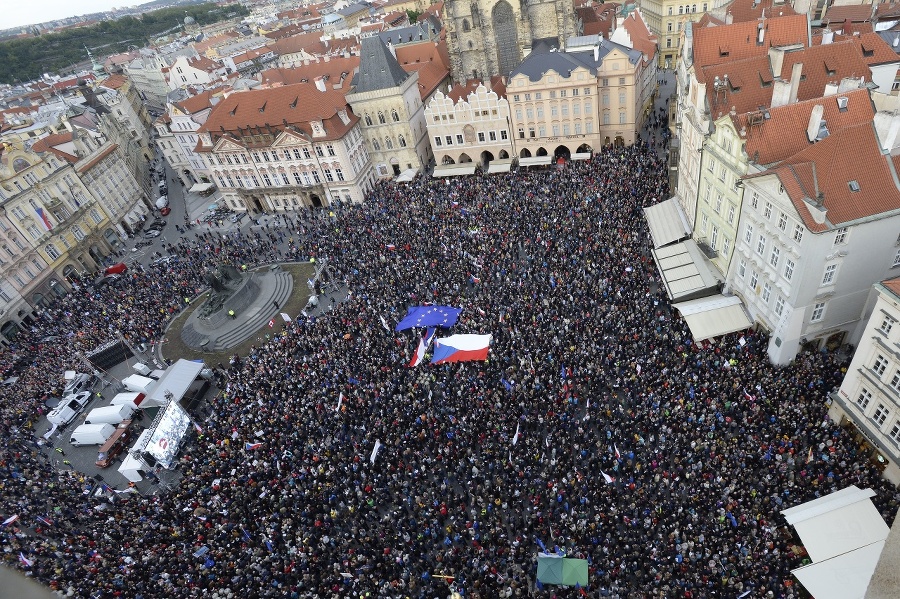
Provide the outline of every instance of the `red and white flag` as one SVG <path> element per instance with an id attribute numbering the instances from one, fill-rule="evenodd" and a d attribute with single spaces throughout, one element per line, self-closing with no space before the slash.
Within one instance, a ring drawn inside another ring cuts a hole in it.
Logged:
<path id="1" fill-rule="evenodd" d="M 268 323 L 269 328 L 273 328 L 274 327 L 275 321 L 274 319 L 270 319 L 270 320 Z"/>
<path id="2" fill-rule="evenodd" d="M 616 445 L 615 444 L 613 445 L 616 459 L 619 460 L 621 459 L 621 455 Z"/>
<path id="3" fill-rule="evenodd" d="M 26 558 L 22 552 L 19 553 L 19 558 L 22 563 L 27 567 L 29 567 L 29 568 L 33 566 L 33 561 Z"/>
<path id="4" fill-rule="evenodd" d="M 607 484 L 611 484 L 615 482 L 615 478 L 607 474 L 601 470 L 601 473 L 605 480 Z"/>
<path id="5" fill-rule="evenodd" d="M 335 412 L 340 412 L 343 400 L 343 394 L 342 392 L 339 394 L 339 398 Z"/>
<path id="6" fill-rule="evenodd" d="M 425 333 L 420 339 L 416 350 L 408 366 L 411 368 L 419 365 L 423 361 L 425 354 L 435 335 L 436 329 L 432 328 L 428 328 Z"/>

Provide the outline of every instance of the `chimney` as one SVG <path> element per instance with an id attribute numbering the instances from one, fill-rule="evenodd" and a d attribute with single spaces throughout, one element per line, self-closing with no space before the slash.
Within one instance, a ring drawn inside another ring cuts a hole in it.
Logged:
<path id="1" fill-rule="evenodd" d="M 834 32 L 830 28 L 826 27 L 822 32 L 822 45 L 832 44 L 834 40 Z"/>
<path id="2" fill-rule="evenodd" d="M 864 81 L 862 78 L 858 79 L 853 77 L 848 77 L 841 80 L 838 86 L 838 93 L 842 93 L 848 91 L 859 89 L 864 86 Z"/>
<path id="3" fill-rule="evenodd" d="M 838 83 L 828 82 L 830 83 L 826 83 L 823 94 L 823 98 L 824 97 L 835 95 L 838 93 Z"/>
<path id="4" fill-rule="evenodd" d="M 763 22 L 758 24 L 757 45 L 763 45 L 764 41 L 765 33 L 765 27 Z"/>
<path id="5" fill-rule="evenodd" d="M 818 104 L 813 107 L 811 112 L 807 129 L 807 135 L 808 141 L 812 142 L 816 140 L 818 136 L 822 119 L 824 112 L 824 105 Z"/>
<path id="6" fill-rule="evenodd" d="M 896 115 L 892 115 L 887 135 L 882 143 L 883 152 L 884 151 L 889 153 L 897 142 L 898 134 L 900 134 L 900 116 Z"/>
<path id="7" fill-rule="evenodd" d="M 729 11 L 730 12 L 726 13 L 725 20 L 725 24 L 728 25 L 733 24 L 733 14 Z"/>
<path id="8" fill-rule="evenodd" d="M 790 82 L 788 103 L 793 103 L 797 102 L 798 91 L 802 73 L 803 63 L 798 62 L 793 65 Z"/>
<path id="9" fill-rule="evenodd" d="M 315 78 L 315 84 L 318 90 L 322 92 L 326 92 L 326 85 L 323 77 L 320 76 Z"/>
<path id="10" fill-rule="evenodd" d="M 595 62 L 599 62 L 599 54 L 600 46 L 598 45 L 594 47 L 594 51 L 593 53 Z"/>
<path id="11" fill-rule="evenodd" d="M 791 89 L 791 83 L 780 78 L 776 78 L 773 83 L 773 89 L 771 103 L 771 107 L 774 108 L 786 105 L 790 99 Z"/>
<path id="12" fill-rule="evenodd" d="M 771 47 L 768 51 L 768 55 L 770 62 L 772 73 L 775 78 L 779 78 L 781 76 L 781 72 L 783 65 L 783 61 L 785 53 L 784 49 L 776 47 Z"/>

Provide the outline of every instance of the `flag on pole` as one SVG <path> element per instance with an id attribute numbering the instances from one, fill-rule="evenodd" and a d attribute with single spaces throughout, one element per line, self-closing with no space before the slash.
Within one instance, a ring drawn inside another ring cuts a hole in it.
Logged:
<path id="1" fill-rule="evenodd" d="M 425 354 L 435 335 L 436 329 L 434 328 L 428 328 L 425 333 L 420 339 L 416 350 L 408 366 L 411 368 L 419 365 L 423 361 Z"/>
<path id="2" fill-rule="evenodd" d="M 22 552 L 19 552 L 19 558 L 22 563 L 27 567 L 29 567 L 29 568 L 33 566 L 33 561 L 26 558 L 25 557 Z"/>
<path id="3" fill-rule="evenodd" d="M 517 423 L 517 426 L 516 431 L 512 439 L 512 444 L 514 447 L 517 443 L 519 438 L 520 430 L 520 423 Z"/>
<path id="4" fill-rule="evenodd" d="M 373 450 L 370 457 L 370 463 L 374 465 L 377 455 L 382 445 L 380 441 L 381 440 L 376 440 Z"/>
<path id="5" fill-rule="evenodd" d="M 513 465 L 512 454 L 510 450 L 509 453 L 509 463 L 511 467 Z"/>
<path id="6" fill-rule="evenodd" d="M 640 375 L 641 373 L 642 368 L 641 364 L 637 364 L 636 367 L 637 374 Z"/>
<path id="7" fill-rule="evenodd" d="M 36 519 L 47 526 L 53 526 L 53 521 L 48 518 L 46 518 L 42 516 L 36 516 Z"/>
<path id="8" fill-rule="evenodd" d="M 813 450 L 812 445 L 809 449 L 806 461 L 807 465 L 808 464 L 811 462 L 813 455 Z"/>
<path id="9" fill-rule="evenodd" d="M 18 513 L 15 515 L 9 517 L 5 520 L 0 525 L 4 527 L 15 522 L 19 517 Z"/>
<path id="10" fill-rule="evenodd" d="M 601 473 L 605 480 L 607 484 L 612 484 L 615 480 L 616 479 L 601 470 Z"/>
<path id="11" fill-rule="evenodd" d="M 339 395 L 339 399 L 336 408 L 335 412 L 340 412 L 343 400 L 343 395 L 342 391 Z"/>
<path id="12" fill-rule="evenodd" d="M 615 455 L 616 459 L 619 460 L 621 459 L 621 455 L 615 443 L 613 446 L 614 447 Z"/>
<path id="13" fill-rule="evenodd" d="M 247 442 L 246 444 L 245 442 L 245 450 L 248 451 L 255 450 L 261 447 L 263 443 L 259 442 L 251 443 Z"/>
<path id="14" fill-rule="evenodd" d="M 203 432 L 202 428 L 200 426 L 197 422 L 192 420 L 193 425 L 198 434 L 202 434 Z"/>
<path id="15" fill-rule="evenodd" d="M 379 316 L 381 322 L 383 327 L 386 331 L 390 332 L 390 328 L 384 316 Z"/>
<path id="16" fill-rule="evenodd" d="M 252 540 L 251 539 L 251 537 L 249 533 L 242 527 L 241 526 L 241 530 L 245 539 L 248 541 Z"/>
<path id="17" fill-rule="evenodd" d="M 587 398 L 585 410 L 585 413 L 582 420 L 587 421 L 589 418 L 590 402 L 590 398 Z"/>

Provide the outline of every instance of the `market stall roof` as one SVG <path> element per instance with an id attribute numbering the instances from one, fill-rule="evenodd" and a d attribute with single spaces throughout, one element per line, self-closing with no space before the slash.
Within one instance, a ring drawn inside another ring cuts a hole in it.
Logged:
<path id="1" fill-rule="evenodd" d="M 544 156 L 540 156 L 519 158 L 519 166 L 525 167 L 530 166 L 541 166 L 550 165 L 552 161 L 552 157 L 548 155 Z"/>
<path id="2" fill-rule="evenodd" d="M 752 324 L 745 311 L 739 298 L 735 296 L 726 296 L 718 294 L 711 296 L 692 300 L 672 305 L 681 313 L 688 325 L 695 341 L 700 341 L 749 328 Z"/>
<path id="3" fill-rule="evenodd" d="M 583 153 L 575 153 L 571 154 L 570 159 L 573 161 L 589 160 L 591 157 L 591 152 L 585 152 Z"/>
<path id="4" fill-rule="evenodd" d="M 690 237 L 692 230 L 687 217 L 677 199 L 673 198 L 643 209 L 647 221 L 654 247 L 659 248 Z"/>
<path id="5" fill-rule="evenodd" d="M 210 183 L 200 183 L 198 182 L 189 189 L 189 193 L 202 193 L 210 190 L 214 188 L 214 184 Z"/>
<path id="6" fill-rule="evenodd" d="M 505 173 L 510 171 L 512 164 L 512 159 L 499 159 L 490 162 L 488 168 L 488 174 L 501 173 Z"/>
<path id="7" fill-rule="evenodd" d="M 818 599 L 861 599 L 866 595 L 866 591 L 890 531 L 871 500 L 876 493 L 870 489 L 863 489 L 850 485 L 844 489 L 782 511 L 783 515 L 789 524 L 793 525 L 813 563 L 791 571 L 809 592 Z"/>
<path id="8" fill-rule="evenodd" d="M 714 293 L 720 280 L 713 272 L 705 257 L 695 242 L 691 238 L 684 241 L 652 250 L 653 256 L 664 282 L 669 298 L 674 301 L 693 299 Z"/>
<path id="9" fill-rule="evenodd" d="M 476 171 L 477 164 L 473 162 L 466 162 L 468 163 L 454 164 L 448 164 L 436 166 L 433 175 L 434 178 L 450 177 L 454 176 L 471 175 Z"/>
<path id="10" fill-rule="evenodd" d="M 418 168 L 411 168 L 405 170 L 396 177 L 395 180 L 397 182 L 410 182 L 414 179 L 418 172 Z"/>

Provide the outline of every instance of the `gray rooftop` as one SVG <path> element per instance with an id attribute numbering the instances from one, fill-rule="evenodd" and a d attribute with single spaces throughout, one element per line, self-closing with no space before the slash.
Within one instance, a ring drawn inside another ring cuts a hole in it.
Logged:
<path id="1" fill-rule="evenodd" d="M 369 7 L 363 4 L 359 3 L 355 3 L 348 6 L 337 11 L 337 13 L 343 16 L 347 16 L 355 14 L 362 11 L 368 11 Z"/>
<path id="2" fill-rule="evenodd" d="M 418 23 L 414 25 L 386 30 L 377 34 L 385 45 L 396 45 L 413 42 L 417 42 L 431 39 L 429 33 L 430 24 L 424 23 Z"/>
<path id="3" fill-rule="evenodd" d="M 354 79 L 355 87 L 355 92 L 365 92 L 391 88 L 400 86 L 410 75 L 402 68 L 395 57 L 378 36 L 367 37 L 363 38 L 361 43 L 359 72 Z"/>
<path id="4" fill-rule="evenodd" d="M 551 70 L 559 74 L 564 78 L 568 78 L 573 70 L 579 67 L 586 68 L 595 76 L 604 58 L 611 52 L 617 49 L 628 56 L 629 62 L 633 65 L 640 61 L 642 56 L 641 52 L 604 39 L 599 44 L 598 56 L 595 61 L 594 51 L 560 52 L 533 52 L 526 57 L 510 75 L 511 78 L 519 74 L 524 74 L 532 81 L 539 81 L 545 73 Z"/>

